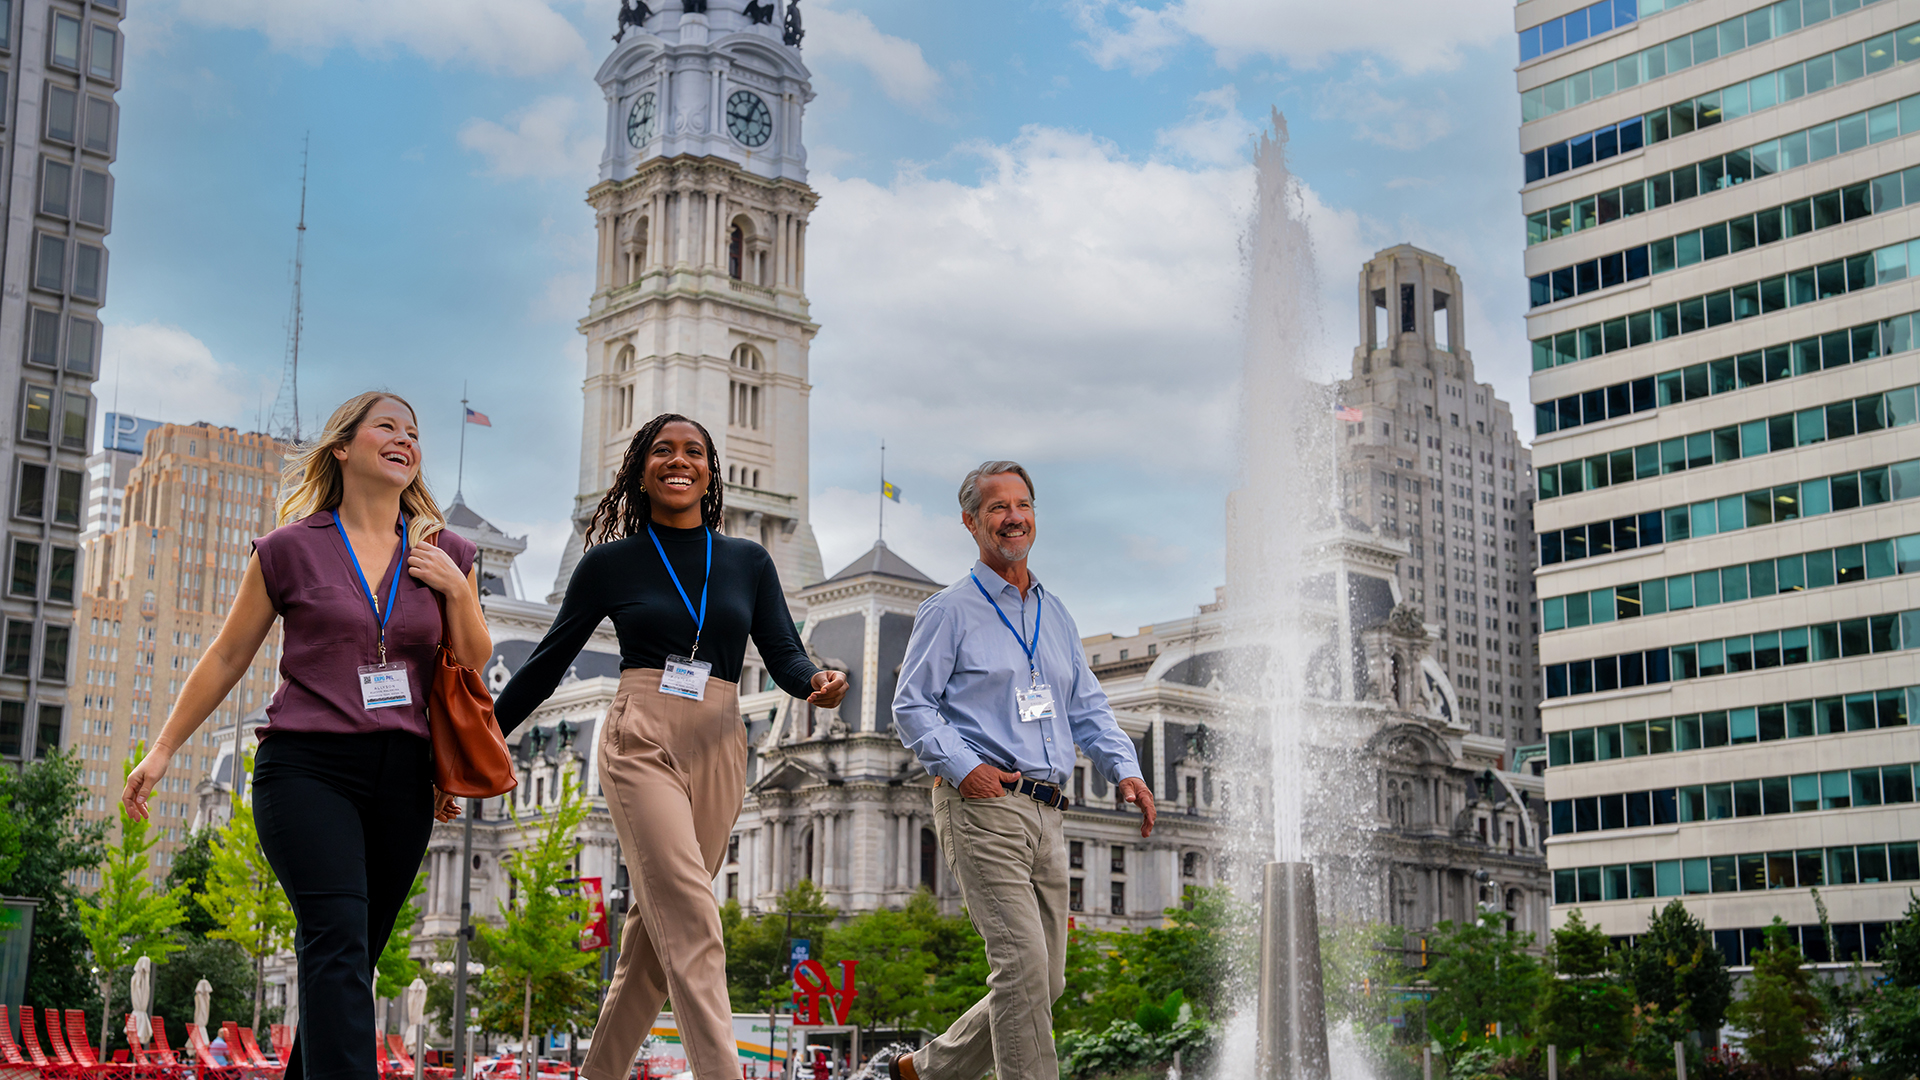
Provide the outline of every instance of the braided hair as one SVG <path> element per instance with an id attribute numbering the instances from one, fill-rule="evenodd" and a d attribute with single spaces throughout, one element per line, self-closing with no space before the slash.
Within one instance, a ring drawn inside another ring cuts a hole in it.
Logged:
<path id="1" fill-rule="evenodd" d="M 592 517 L 584 535 L 585 546 L 620 539 L 644 531 L 651 519 L 650 501 L 643 484 L 644 468 L 652 447 L 666 425 L 677 422 L 690 424 L 699 432 L 708 452 L 709 484 L 701 499 L 703 523 L 709 528 L 718 531 L 723 523 L 723 488 L 716 444 L 705 427 L 691 418 L 675 413 L 663 413 L 653 418 L 640 428 L 631 441 L 618 471 Z"/>

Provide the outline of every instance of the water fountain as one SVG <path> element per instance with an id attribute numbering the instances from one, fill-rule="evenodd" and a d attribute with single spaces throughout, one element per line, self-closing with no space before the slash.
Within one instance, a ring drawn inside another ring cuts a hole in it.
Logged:
<path id="1" fill-rule="evenodd" d="M 1314 715 L 1306 706 L 1310 682 L 1328 675 L 1323 618 L 1310 609 L 1312 550 L 1337 522 L 1339 513 L 1328 396 L 1308 375 L 1309 351 L 1320 335 L 1311 239 L 1303 218 L 1300 193 L 1288 170 L 1286 120 L 1276 109 L 1257 149 L 1258 198 L 1246 248 L 1249 278 L 1241 422 L 1243 481 L 1229 504 L 1227 578 L 1246 648 L 1234 690 L 1249 705 L 1249 726 L 1270 756 L 1264 781 L 1272 840 L 1261 883 L 1262 912 L 1254 1074 L 1265 1080 L 1324 1080 L 1329 1074 L 1315 889 L 1304 827 L 1309 808 L 1307 747 Z"/>

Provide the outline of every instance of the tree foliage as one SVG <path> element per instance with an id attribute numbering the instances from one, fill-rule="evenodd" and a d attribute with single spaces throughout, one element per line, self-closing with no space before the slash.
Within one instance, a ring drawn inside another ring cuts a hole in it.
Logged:
<path id="1" fill-rule="evenodd" d="M 1902 920 L 1889 926 L 1882 943 L 1880 959 L 1883 977 L 1893 985 L 1903 987 L 1920 987 L 1920 896 L 1909 890 L 1909 902 Z"/>
<path id="2" fill-rule="evenodd" d="M 1552 960 L 1556 977 L 1548 980 L 1541 1002 L 1538 1029 L 1541 1038 L 1558 1047 L 1578 1073 L 1594 1071 L 1594 1067 L 1622 1056 L 1632 1044 L 1635 999 L 1616 972 L 1609 939 L 1600 930 L 1586 923 L 1578 908 L 1572 912 L 1566 924 L 1552 933 Z"/>
<path id="3" fill-rule="evenodd" d="M 590 905 L 576 888 L 563 882 L 572 877 L 577 845 L 574 835 L 589 811 L 573 774 L 565 773 L 558 802 L 538 813 L 536 822 L 515 819 L 523 839 L 532 839 L 505 867 L 514 885 L 514 902 L 499 902 L 500 926 L 478 925 L 478 937 L 486 942 L 492 960 L 481 980 L 482 1026 L 487 1030 L 520 1036 L 524 1051 L 532 1030 L 576 1030 L 591 1024 L 596 1007 L 595 982 L 584 969 L 598 961 L 598 952 L 581 951 L 578 939 Z"/>
<path id="4" fill-rule="evenodd" d="M 1527 951 L 1533 945 L 1533 935 L 1508 932 L 1503 912 L 1484 912 L 1477 921 L 1465 923 L 1441 922 L 1429 937 L 1430 951 L 1434 958 L 1426 973 L 1435 990 L 1427 1012 L 1427 1025 L 1431 1036 L 1447 1047 L 1483 1035 L 1498 1024 L 1503 1035 L 1517 1035 L 1532 1021 L 1542 985 L 1541 962 Z"/>
<path id="5" fill-rule="evenodd" d="M 37 899 L 25 1000 L 57 1003 L 91 1011 L 99 1008 L 98 986 L 88 971 L 88 944 L 78 913 L 80 892 L 74 875 L 97 867 L 103 856 L 107 823 L 82 821 L 79 813 L 85 798 L 78 759 L 71 752 L 52 750 L 45 757 L 18 770 L 0 768 L 0 816 L 14 827 L 11 851 L 0 851 L 0 869 L 11 863 L 11 872 L 0 876 L 0 891 Z"/>
<path id="6" fill-rule="evenodd" d="M 217 838 L 217 830 L 208 825 L 190 831 L 182 848 L 176 852 L 166 882 L 170 889 L 183 890 L 189 898 L 206 892 L 206 878 L 211 868 L 214 842 Z M 190 937 L 203 938 L 219 925 L 198 903 L 185 904 L 185 916 L 181 929 Z"/>
<path id="7" fill-rule="evenodd" d="M 1765 931 L 1766 947 L 1751 957 L 1753 970 L 1745 986 L 1746 993 L 1728 1010 L 1728 1016 L 1746 1032 L 1742 1047 L 1753 1063 L 1771 1076 L 1788 1079 L 1812 1060 L 1817 1035 L 1825 1016 L 1821 1002 L 1813 990 L 1802 952 L 1792 941 L 1786 925 L 1777 915 Z"/>
<path id="8" fill-rule="evenodd" d="M 184 918 L 184 889 L 157 891 L 150 876 L 151 851 L 158 843 L 147 820 L 135 820 L 122 805 L 118 814 L 120 838 L 107 852 L 98 889 L 80 904 L 77 913 L 91 952 L 102 995 L 102 1046 L 112 1046 L 113 989 L 143 955 L 159 964 L 182 946 L 173 933 Z M 132 770 L 131 758 L 123 766 L 123 774 Z M 138 758 L 143 750 L 136 746 L 133 757 Z"/>
<path id="9" fill-rule="evenodd" d="M 1647 931 L 1637 937 L 1624 962 L 1625 974 L 1636 998 L 1648 1015 L 1661 1018 L 1680 1032 L 1695 1031 L 1714 1032 L 1722 1025 L 1733 994 L 1732 981 L 1723 957 L 1709 933 L 1678 898 L 1651 914 Z"/>

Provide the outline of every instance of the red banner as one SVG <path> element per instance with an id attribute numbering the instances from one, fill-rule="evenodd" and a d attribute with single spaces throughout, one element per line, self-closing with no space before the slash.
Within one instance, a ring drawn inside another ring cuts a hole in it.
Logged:
<path id="1" fill-rule="evenodd" d="M 579 940 L 580 951 L 593 951 L 610 947 L 611 941 L 602 883 L 603 879 L 599 877 L 581 877 L 579 881 L 582 895 L 589 903 L 588 921 L 582 928 Z"/>

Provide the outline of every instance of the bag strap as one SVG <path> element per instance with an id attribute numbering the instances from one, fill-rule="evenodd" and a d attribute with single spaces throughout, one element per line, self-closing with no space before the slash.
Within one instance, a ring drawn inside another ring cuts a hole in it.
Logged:
<path id="1" fill-rule="evenodd" d="M 451 652 L 447 641 L 448 635 L 446 601 L 443 595 L 429 586 L 429 590 L 434 596 L 441 616 L 442 630 L 439 648 Z M 444 551 L 438 541 L 443 529 L 436 531 L 427 538 L 427 543 Z"/>

